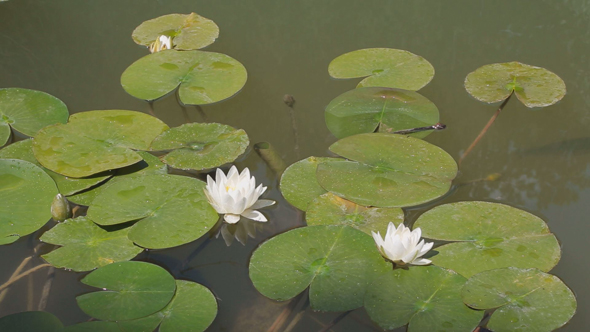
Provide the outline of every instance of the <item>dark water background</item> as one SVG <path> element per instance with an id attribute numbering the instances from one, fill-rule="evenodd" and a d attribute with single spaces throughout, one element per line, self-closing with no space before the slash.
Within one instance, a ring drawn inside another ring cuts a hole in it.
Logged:
<path id="1" fill-rule="evenodd" d="M 195 12 L 215 21 L 220 26 L 220 38 L 205 50 L 228 54 L 243 63 L 248 71 L 248 83 L 235 98 L 202 108 L 209 120 L 245 129 L 252 143 L 269 140 L 289 164 L 310 155 L 325 156 L 329 145 L 336 140 L 325 127 L 324 108 L 335 96 L 354 88 L 358 80 L 333 81 L 326 72 L 330 60 L 343 53 L 367 47 L 388 47 L 408 50 L 429 59 L 437 71 L 433 81 L 419 92 L 437 104 L 447 130 L 431 134 L 427 139 L 458 158 L 496 109 L 475 100 L 462 88 L 466 74 L 487 63 L 517 61 L 547 68 L 563 78 L 569 92 L 560 103 L 543 109 L 529 110 L 513 98 L 487 135 L 462 165 L 459 182 L 483 178 L 492 172 L 503 174 L 496 182 L 478 182 L 461 188 L 440 203 L 479 199 L 505 203 L 531 212 L 545 219 L 562 244 L 562 260 L 553 270 L 577 295 L 578 313 L 562 331 L 582 331 L 590 325 L 589 248 L 590 224 L 587 216 L 590 211 L 590 94 L 590 1 L 401 1 L 373 0 L 281 1 L 271 0 L 163 1 L 134 0 L 70 1 L 12 0 L 0 3 L 0 87 L 19 87 L 45 91 L 65 101 L 71 113 L 103 109 L 126 109 L 148 112 L 149 105 L 126 94 L 118 82 L 124 69 L 148 51 L 132 42 L 131 33 L 142 21 L 166 14 Z M 218 297 L 219 313 L 210 331 L 265 331 L 283 307 L 257 294 L 246 273 L 250 254 L 260 242 L 276 233 L 303 224 L 301 215 L 281 198 L 276 177 L 253 151 L 235 163 L 241 168 L 248 166 L 259 180 L 269 186 L 268 197 L 278 200 L 278 207 L 263 211 L 271 221 L 254 240 L 227 247 L 222 238 L 204 239 L 173 249 L 143 253 L 140 258 L 166 267 L 176 278 L 196 281 L 209 287 Z M 57 269 L 46 309 L 69 325 L 89 319 L 75 304 L 75 296 L 91 290 L 77 281 L 83 275 Z M 43 269 L 15 284 L 0 304 L 0 316 L 36 308 L 48 271 Z M 24 258 L 33 255 L 40 231 L 11 245 L 0 247 L 0 283 L 5 281 Z M 154 113 L 171 127 L 184 123 L 183 110 L 172 95 L 154 103 Z M 375 331 L 362 308 L 342 320 L 333 331 Z M 316 331 L 339 315 L 308 312 L 293 331 Z M 283 94 L 293 94 L 300 149 L 294 151 L 295 142 L 287 106 L 283 102 Z M 194 107 L 185 107 L 191 121 L 204 121 Z M 413 221 L 424 210 L 410 211 L 407 216 Z M 36 256 L 29 267 L 43 263 Z M 198 255 L 186 260 L 199 247 L 203 248 Z M 43 246 L 40 253 L 50 251 L 53 246 Z"/>

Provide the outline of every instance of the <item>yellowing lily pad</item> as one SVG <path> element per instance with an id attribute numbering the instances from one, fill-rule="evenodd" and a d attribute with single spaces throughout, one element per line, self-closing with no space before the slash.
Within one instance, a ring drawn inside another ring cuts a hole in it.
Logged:
<path id="1" fill-rule="evenodd" d="M 428 61 L 421 57 L 410 52 L 403 50 L 384 48 L 371 48 L 367 49 L 362 49 L 343 54 L 334 59 L 329 65 L 328 71 L 331 77 L 343 79 L 365 77 L 356 87 L 385 87 L 396 88 L 415 91 L 419 90 L 431 81 L 434 75 L 434 68 Z"/>
<path id="2" fill-rule="evenodd" d="M 464 276 L 469 277 L 482 271 L 506 267 L 531 268 L 537 268 L 543 271 L 549 271 L 556 265 L 560 258 L 561 252 L 559 243 L 542 219 L 527 212 L 502 204 L 486 202 L 458 202 L 435 207 L 419 217 L 414 226 L 421 228 L 423 237 L 439 240 L 456 242 L 437 247 L 438 254 L 430 258 L 434 264 L 454 270 Z"/>
<path id="3" fill-rule="evenodd" d="M 139 162 L 143 158 L 134 150 L 148 150 L 153 139 L 169 128 L 163 122 L 152 116 L 138 112 L 122 110 L 106 110 L 83 112 L 72 115 L 68 123 L 51 126 L 45 128 L 39 132 L 33 143 L 33 151 L 38 161 L 45 167 L 60 174 L 77 178 L 84 177 L 109 170 L 124 167 Z"/>
<path id="4" fill-rule="evenodd" d="M 203 48 L 213 43 L 219 35 L 219 27 L 211 20 L 194 13 L 190 14 L 170 14 L 146 21 L 141 24 L 133 31 L 132 36 L 133 40 L 138 44 L 148 46 L 162 35 L 172 37 L 173 48 L 180 50 L 191 50 Z"/>
<path id="5" fill-rule="evenodd" d="M 135 246 L 132 241 L 127 238 L 129 228 L 112 231 L 108 231 L 98 226 L 87 217 L 79 217 L 74 219 L 69 219 L 64 222 L 57 225 L 43 235 L 40 240 L 51 244 L 63 246 L 62 247 L 42 256 L 47 262 L 56 267 L 69 269 L 75 271 L 87 271 L 116 262 L 130 260 L 141 252 L 142 248 Z"/>
<path id="6" fill-rule="evenodd" d="M 500 269 L 490 270 L 479 273 L 470 278 L 464 286 L 461 293 L 464 302 L 471 307 L 479 309 L 495 309 L 487 325 L 489 329 L 499 332 L 508 331 L 530 331 L 547 332 L 555 330 L 566 324 L 575 313 L 577 305 L 575 296 L 569 288 L 557 277 L 535 269 L 522 269 L 510 267 Z"/>
<path id="7" fill-rule="evenodd" d="M 320 163 L 317 168 L 317 180 L 324 189 L 353 202 L 365 206 L 388 207 L 404 207 L 416 205 L 432 200 L 445 194 L 451 186 L 451 182 L 457 173 L 457 166 L 453 158 L 440 148 L 422 140 L 406 136 L 377 133 L 350 136 L 340 140 L 330 146 L 331 151 L 350 160 L 331 160 Z"/>
<path id="8" fill-rule="evenodd" d="M 167 164 L 175 168 L 182 169 L 191 169 L 200 170 L 214 168 L 233 161 L 239 156 L 244 153 L 249 144 L 248 136 L 244 130 L 237 130 L 231 126 L 215 123 L 189 123 L 166 131 L 159 136 L 152 142 L 151 149 L 155 151 L 162 150 L 173 150 L 161 159 Z"/>
<path id="9" fill-rule="evenodd" d="M 401 130 L 434 125 L 439 122 L 439 112 L 436 106 L 426 98 L 416 92 L 396 89 L 377 87 L 367 87 L 348 91 L 332 100 L 325 110 L 325 118 L 327 126 L 331 133 L 338 138 L 342 138 L 361 133 L 371 133 L 376 131 L 389 133 Z M 431 131 L 422 131 L 410 135 L 419 138 L 426 137 Z"/>
<path id="10" fill-rule="evenodd" d="M 391 268 L 381 257 L 371 236 L 348 226 L 310 226 L 292 230 L 274 237 L 262 244 L 253 254 L 250 261 L 249 274 L 254 285 L 259 292 L 272 299 L 282 301 L 290 299 L 310 287 L 309 293 L 310 305 L 314 310 L 327 311 L 342 311 L 351 310 L 362 306 L 366 288 L 376 276 Z"/>
<path id="11" fill-rule="evenodd" d="M 179 87 L 178 95 L 183 104 L 200 105 L 214 103 L 228 98 L 237 93 L 244 85 L 247 79 L 247 72 L 244 66 L 236 60 L 224 54 L 199 51 L 183 51 L 167 50 L 145 56 L 129 66 L 121 76 L 121 83 L 124 89 L 131 95 L 137 98 L 147 100 L 156 100 Z"/>
<path id="12" fill-rule="evenodd" d="M 563 98 L 566 92 L 565 83 L 559 76 L 544 68 L 527 65 L 519 62 L 509 62 L 485 65 L 468 74 L 465 80 L 465 88 L 474 98 L 487 103 L 499 102 L 504 100 L 513 93 L 526 106 L 530 108 L 537 107 L 544 107 L 554 104 Z"/>
<path id="13" fill-rule="evenodd" d="M 393 222 L 396 226 L 403 222 L 404 218 L 404 213 L 402 209 L 398 208 L 378 208 L 362 206 L 346 200 L 331 193 L 325 193 L 317 198 L 309 205 L 305 215 L 306 221 L 309 226 L 318 225 L 345 225 L 353 227 L 370 235 L 372 231 L 385 234 L 388 226 L 389 222 Z"/>
<path id="14" fill-rule="evenodd" d="M 131 240 L 140 246 L 153 249 L 167 248 L 181 245 L 195 240 L 205 234 L 214 226 L 218 219 L 218 215 L 214 208 L 209 204 L 204 192 L 205 182 L 196 179 L 184 176 L 148 174 L 143 176 L 131 177 L 118 181 L 107 187 L 95 198 L 88 210 L 88 217 L 98 224 L 102 226 L 120 224 L 132 221 L 137 221 L 130 229 L 128 236 Z"/>
<path id="15" fill-rule="evenodd" d="M 365 308 L 372 320 L 384 329 L 389 330 L 404 326 L 409 323 L 407 332 L 432 331 L 473 331 L 483 317 L 483 311 L 476 311 L 464 305 L 460 295 L 461 289 L 467 280 L 453 271 L 434 266 L 412 267 L 408 269 L 397 269 L 387 272 L 368 287 L 365 303 Z"/>

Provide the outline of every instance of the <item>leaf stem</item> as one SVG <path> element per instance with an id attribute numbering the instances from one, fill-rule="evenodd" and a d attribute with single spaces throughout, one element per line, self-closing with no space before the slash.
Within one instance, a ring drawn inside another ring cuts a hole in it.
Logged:
<path id="1" fill-rule="evenodd" d="M 0 291 L 1 291 L 8 287 L 15 282 L 24 277 L 42 268 L 51 266 L 51 264 L 42 264 L 34 267 L 14 277 L 11 277 L 8 281 L 1 285 L 0 286 Z"/>

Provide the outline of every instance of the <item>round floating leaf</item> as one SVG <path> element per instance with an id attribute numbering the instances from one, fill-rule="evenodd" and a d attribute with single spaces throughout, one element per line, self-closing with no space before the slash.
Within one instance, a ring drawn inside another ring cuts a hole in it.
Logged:
<path id="1" fill-rule="evenodd" d="M 563 98 L 566 92 L 565 83 L 559 76 L 543 68 L 528 65 L 517 62 L 508 62 L 485 65 L 468 74 L 465 80 L 465 88 L 474 98 L 487 103 L 492 103 L 505 100 L 513 92 L 519 100 L 529 108 L 536 107 L 544 107 L 554 104 Z"/>
<path id="2" fill-rule="evenodd" d="M 105 188 L 94 200 L 88 211 L 88 217 L 100 225 L 112 225 L 139 220 L 130 229 L 128 237 L 140 246 L 155 249 L 167 248 L 181 245 L 196 240 L 213 227 L 219 218 L 217 213 L 209 203 L 204 193 L 205 182 L 190 177 L 170 175 L 146 175 L 123 179 Z"/>
<path id="3" fill-rule="evenodd" d="M 173 150 L 164 157 L 163 161 L 167 164 L 175 168 L 182 169 L 191 169 L 200 170 L 214 168 L 233 161 L 240 155 L 244 153 L 249 143 L 248 137 L 245 131 L 241 129 L 237 130 L 231 126 L 215 123 L 189 123 L 178 127 L 169 129 L 156 138 L 152 143 L 151 150 Z"/>
<path id="4" fill-rule="evenodd" d="M 249 270 L 250 278 L 259 292 L 273 300 L 287 300 L 299 294 L 309 286 L 310 305 L 314 310 L 327 311 L 346 311 L 362 306 L 366 287 L 377 275 L 391 268 L 381 257 L 371 237 L 353 228 L 345 226 L 311 226 L 292 230 L 274 237 L 262 244 L 252 255 Z"/>
<path id="5" fill-rule="evenodd" d="M 306 214 L 306 221 L 309 226 L 318 225 L 348 225 L 364 232 L 370 235 L 372 231 L 379 232 L 385 235 L 389 222 L 393 222 L 396 226 L 403 222 L 404 218 L 404 213 L 402 209 L 398 208 L 372 208 L 359 205 L 341 198 L 331 193 L 325 193 L 314 200 L 308 207 Z"/>
<path id="6" fill-rule="evenodd" d="M 0 319 L 0 331 L 12 332 L 23 331 L 32 331 L 55 332 L 61 332 L 63 328 L 63 325 L 58 318 L 50 313 L 41 311 L 27 311 L 5 316 Z"/>
<path id="7" fill-rule="evenodd" d="M 471 309 L 464 304 L 460 295 L 461 289 L 465 283 L 466 279 L 452 271 L 433 266 L 425 267 L 411 267 L 407 269 L 397 269 L 389 271 L 372 283 L 368 288 L 365 300 L 365 308 L 372 319 L 383 328 L 388 330 L 400 327 L 409 323 L 408 332 L 419 331 L 473 331 L 483 317 L 483 311 L 478 311 Z"/>
<path id="8" fill-rule="evenodd" d="M 329 150 L 353 161 L 341 160 L 326 161 L 317 166 L 317 180 L 323 188 L 337 195 L 361 205 L 367 206 L 390 207 L 405 207 L 424 203 L 441 196 L 449 190 L 451 182 L 457 173 L 457 166 L 453 158 L 440 148 L 422 140 L 406 136 L 374 133 L 351 136 L 340 140 L 330 146 Z"/>
<path id="9" fill-rule="evenodd" d="M 389 133 L 401 130 L 434 125 L 439 122 L 439 112 L 436 106 L 430 101 L 416 92 L 403 90 L 375 87 L 361 88 L 349 91 L 333 99 L 327 107 L 325 113 L 326 124 L 331 133 L 338 138 L 342 138 L 361 133 L 371 133 L 376 131 Z M 432 131 L 423 131 L 411 134 L 411 136 L 421 138 L 425 137 Z"/>
<path id="10" fill-rule="evenodd" d="M 116 262 L 130 260 L 143 250 L 136 246 L 127 238 L 128 228 L 112 231 L 105 230 L 98 226 L 87 217 L 79 217 L 75 219 L 69 219 L 64 222 L 57 225 L 43 235 L 40 240 L 51 244 L 63 246 L 62 247 L 42 256 L 47 262 L 56 267 L 70 269 L 76 271 L 87 271 Z"/>
<path id="11" fill-rule="evenodd" d="M 9 125 L 1 119 L 0 120 L 0 146 L 2 146 L 6 144 L 9 139 L 11 134 L 11 130 Z"/>
<path id="12" fill-rule="evenodd" d="M 17 88 L 7 88 L 5 89 L 0 89 L 0 122 L 8 123 L 11 127 L 28 136 L 35 136 L 38 131 L 46 126 L 61 123 L 67 123 L 69 114 L 66 105 L 60 100 L 46 93 L 40 91 Z"/>
<path id="13" fill-rule="evenodd" d="M 153 139 L 169 128 L 163 122 L 152 116 L 140 112 L 121 110 L 104 110 L 78 113 L 71 116 L 68 123 L 47 127 L 39 132 L 33 143 L 33 150 L 36 158 L 44 166 L 55 172 L 72 177 L 83 177 L 109 170 L 124 167 L 138 162 L 143 159 L 135 150 L 148 150 Z"/>
<path id="14" fill-rule="evenodd" d="M 436 248 L 438 254 L 430 258 L 434 264 L 451 269 L 467 277 L 482 271 L 512 266 L 522 268 L 537 268 L 544 271 L 548 271 L 556 265 L 560 258 L 561 250 L 558 242 L 543 220 L 529 213 L 503 204 L 484 202 L 459 202 L 438 206 L 428 211 L 418 218 L 414 226 L 422 228 L 422 235 L 427 238 L 448 241 L 461 241 L 455 243 L 447 244 Z"/>
<path id="15" fill-rule="evenodd" d="M 327 192 L 319 184 L 316 178 L 316 172 L 318 164 L 327 161 L 340 159 L 336 158 L 314 157 L 308 157 L 289 166 L 284 172 L 281 178 L 280 185 L 280 189 L 282 194 L 289 203 L 301 210 L 306 211 L 309 205 L 314 199 Z"/>
<path id="16" fill-rule="evenodd" d="M 65 196 L 74 194 L 109 179 L 113 174 L 109 172 L 104 175 L 99 174 L 84 178 L 70 178 L 52 171 L 44 167 L 38 162 L 33 153 L 32 147 L 33 141 L 31 138 L 23 141 L 16 142 L 0 150 L 0 158 L 9 159 L 18 159 L 30 162 L 42 168 L 55 182 L 60 193 Z"/>
<path id="17" fill-rule="evenodd" d="M 116 170 L 116 175 L 108 181 L 108 182 L 72 196 L 68 196 L 68 200 L 80 205 L 90 206 L 92 202 L 100 192 L 110 185 L 128 177 L 139 176 L 150 174 L 167 174 L 168 171 L 167 166 L 156 157 L 149 153 L 144 151 L 136 151 L 144 160 L 129 166 Z"/>
<path id="18" fill-rule="evenodd" d="M 155 100 L 169 93 L 179 86 L 179 98 L 185 104 L 196 104 L 200 105 L 214 103 L 230 97 L 237 93 L 246 84 L 247 74 L 245 67 L 238 61 L 226 55 L 218 53 L 198 51 L 181 51 L 167 50 L 148 55 L 136 61 L 126 69 L 121 78 L 121 84 L 128 93 L 137 98 L 148 100 Z"/>
<path id="19" fill-rule="evenodd" d="M 162 309 L 170 302 L 175 292 L 175 280 L 168 272 L 159 266 L 143 262 L 130 261 L 115 263 L 102 267 L 92 272 L 81 280 L 84 284 L 103 289 L 103 291 L 89 293 L 76 297 L 78 304 L 83 311 L 94 318 L 111 321 L 120 320 L 129 320 L 144 317 Z"/>
<path id="20" fill-rule="evenodd" d="M 173 48 L 181 50 L 191 50 L 203 48 L 213 43 L 219 35 L 219 28 L 213 21 L 194 13 L 189 14 L 170 14 L 146 21 L 141 24 L 133 31 L 132 36 L 133 40 L 138 44 L 148 46 L 162 35 L 165 35 L 173 38 Z"/>
<path id="21" fill-rule="evenodd" d="M 54 182 L 42 169 L 27 161 L 8 159 L 0 159 L 0 205 L 0 244 L 13 243 L 18 238 L 29 234 L 37 230 L 47 223 L 51 217 L 51 205 L 58 192 Z"/>
<path id="22" fill-rule="evenodd" d="M 540 271 L 536 269 L 522 269 L 511 267 L 486 271 L 477 274 L 470 278 L 464 286 L 461 294 L 464 302 L 469 306 L 479 309 L 488 309 L 497 308 L 492 315 L 487 327 L 496 332 L 509 331 L 552 331 L 566 324 L 574 315 L 577 306 L 575 297 L 571 290 L 557 277 Z"/>
<path id="23" fill-rule="evenodd" d="M 65 327 L 62 332 L 121 332 L 116 322 L 98 321 L 91 321 L 89 322 L 85 322 Z"/>
<path id="24" fill-rule="evenodd" d="M 371 48 L 353 51 L 339 56 L 330 62 L 328 70 L 331 77 L 344 79 L 351 78 L 368 77 L 362 80 L 357 87 L 384 87 L 397 88 L 415 91 L 419 90 L 431 81 L 434 75 L 434 68 L 429 62 L 420 56 L 414 54 L 404 50 L 384 48 Z"/>

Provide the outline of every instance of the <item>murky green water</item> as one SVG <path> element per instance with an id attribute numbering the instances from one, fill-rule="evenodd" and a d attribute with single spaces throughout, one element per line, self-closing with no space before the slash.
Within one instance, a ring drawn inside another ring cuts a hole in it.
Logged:
<path id="1" fill-rule="evenodd" d="M 437 104 L 448 130 L 429 135 L 428 140 L 458 158 L 496 109 L 470 97 L 462 86 L 465 75 L 484 64 L 514 60 L 546 68 L 563 77 L 569 93 L 557 105 L 531 111 L 512 99 L 487 136 L 463 163 L 458 182 L 480 179 L 493 172 L 503 174 L 496 182 L 477 182 L 460 188 L 438 204 L 466 200 L 485 200 L 509 204 L 543 217 L 562 244 L 562 260 L 553 271 L 578 295 L 578 313 L 562 331 L 580 331 L 590 324 L 590 288 L 587 284 L 590 225 L 587 220 L 590 204 L 590 136 L 588 132 L 590 91 L 590 3 L 586 1 L 359 1 L 146 1 L 96 1 L 92 2 L 11 0 L 0 4 L 0 87 L 20 87 L 45 91 L 65 101 L 71 113 L 99 109 L 149 110 L 149 104 L 127 95 L 118 83 L 125 67 L 148 52 L 131 41 L 131 31 L 141 22 L 164 14 L 196 12 L 215 21 L 221 28 L 220 38 L 208 50 L 229 54 L 244 64 L 250 76 L 244 89 L 234 98 L 203 108 L 208 121 L 226 124 L 246 130 L 252 142 L 270 141 L 289 164 L 310 155 L 325 156 L 329 145 L 336 140 L 325 127 L 324 108 L 334 97 L 355 87 L 356 80 L 336 81 L 327 76 L 327 63 L 342 53 L 366 47 L 388 47 L 408 50 L 429 60 L 437 70 L 434 80 L 419 92 Z M 273 174 L 253 150 L 235 163 L 241 168 L 248 166 L 257 178 L 270 187 L 268 197 L 278 200 L 278 206 L 264 211 L 272 222 L 244 246 L 236 242 L 228 247 L 221 238 L 203 239 L 174 249 L 144 252 L 139 258 L 166 267 L 176 278 L 196 281 L 210 288 L 218 296 L 219 313 L 210 331 L 265 331 L 285 306 L 263 298 L 253 287 L 247 275 L 248 258 L 258 243 L 274 234 L 302 224 L 302 215 L 282 199 Z M 90 319 L 76 305 L 75 296 L 91 289 L 78 282 L 82 275 L 56 269 L 46 308 L 68 325 Z M 19 281 L 6 294 L 0 305 L 0 316 L 37 308 L 48 275 L 46 267 Z M 23 259 L 33 254 L 42 230 L 0 250 L 0 282 L 6 281 Z M 185 123 L 185 111 L 191 121 L 204 121 L 194 107 L 181 108 L 172 95 L 154 103 L 154 113 L 171 127 Z M 369 331 L 377 329 L 360 309 L 338 323 L 333 331 Z M 317 331 L 339 314 L 319 314 L 308 311 L 292 331 Z M 285 94 L 294 95 L 298 150 L 287 107 L 282 100 Z M 407 212 L 413 220 L 427 208 Z M 28 267 L 43 263 L 36 254 Z M 40 253 L 49 252 L 53 246 L 41 246 Z M 190 255 L 200 247 L 198 255 Z"/>

